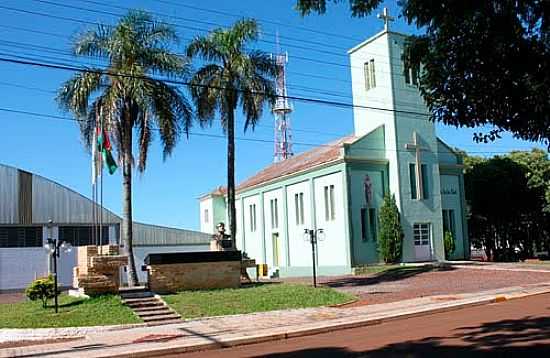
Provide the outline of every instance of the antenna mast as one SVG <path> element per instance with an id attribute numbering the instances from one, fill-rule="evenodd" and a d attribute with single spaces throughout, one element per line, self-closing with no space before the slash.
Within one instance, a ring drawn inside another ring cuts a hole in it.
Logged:
<path id="1" fill-rule="evenodd" d="M 290 118 L 290 114 L 292 110 L 291 106 L 287 98 L 286 77 L 286 73 L 285 68 L 288 61 L 288 54 L 281 52 L 279 44 L 279 37 L 277 31 L 276 36 L 276 50 L 275 59 L 276 63 L 279 68 L 278 74 L 276 78 L 276 90 L 277 98 L 272 110 L 274 114 L 275 118 L 274 163 L 287 159 L 293 155 L 292 144 L 292 138 Z"/>

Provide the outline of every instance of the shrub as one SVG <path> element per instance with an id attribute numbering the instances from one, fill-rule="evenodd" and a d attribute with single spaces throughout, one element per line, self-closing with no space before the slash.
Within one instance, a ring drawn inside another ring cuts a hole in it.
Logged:
<path id="1" fill-rule="evenodd" d="M 392 263 L 399 262 L 401 258 L 402 250 L 403 231 L 400 222 L 399 214 L 394 195 L 386 194 L 382 205 L 380 209 L 379 219 L 380 223 L 378 250 L 385 263 Z"/>
<path id="2" fill-rule="evenodd" d="M 47 278 L 40 278 L 33 281 L 27 288 L 25 292 L 27 297 L 32 301 L 38 300 L 42 300 L 42 307 L 45 308 L 47 307 L 47 301 L 55 297 L 55 286 L 53 278 L 50 274 Z"/>
<path id="3" fill-rule="evenodd" d="M 447 231 L 445 231 L 444 236 L 444 245 L 445 255 L 446 259 L 450 259 L 450 258 L 453 252 L 454 254 L 455 248 L 455 241 L 454 237 L 451 232 Z"/>

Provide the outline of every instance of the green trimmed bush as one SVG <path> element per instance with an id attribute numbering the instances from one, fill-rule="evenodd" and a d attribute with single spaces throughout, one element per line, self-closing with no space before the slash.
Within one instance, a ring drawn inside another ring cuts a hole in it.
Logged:
<path id="1" fill-rule="evenodd" d="M 386 194 L 382 205 L 380 209 L 379 219 L 380 223 L 378 250 L 381 257 L 385 263 L 395 263 L 401 261 L 402 250 L 403 232 L 400 222 L 399 213 L 394 195 Z"/>
<path id="2" fill-rule="evenodd" d="M 25 292 L 27 297 L 32 301 L 41 300 L 42 302 L 42 307 L 45 308 L 47 307 L 47 300 L 55 298 L 55 286 L 53 278 L 50 274 L 47 278 L 40 278 L 33 281 L 27 288 Z"/>

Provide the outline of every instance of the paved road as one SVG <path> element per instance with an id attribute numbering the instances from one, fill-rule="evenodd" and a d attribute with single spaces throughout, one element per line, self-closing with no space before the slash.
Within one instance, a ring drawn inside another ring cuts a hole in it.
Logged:
<path id="1" fill-rule="evenodd" d="M 182 358 L 235 357 L 394 357 L 469 357 L 550 357 L 550 294 L 487 305 L 467 308 L 455 311 L 389 322 L 373 326 L 339 331 L 330 333 L 239 347 L 187 354 L 177 356 Z"/>

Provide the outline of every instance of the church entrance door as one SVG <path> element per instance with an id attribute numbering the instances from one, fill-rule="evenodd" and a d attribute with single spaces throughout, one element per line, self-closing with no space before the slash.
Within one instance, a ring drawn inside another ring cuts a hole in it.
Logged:
<path id="1" fill-rule="evenodd" d="M 416 261 L 432 261 L 431 248 L 431 224 L 425 223 L 421 223 L 419 224 L 414 224 L 413 228 L 414 240 L 415 257 Z"/>

